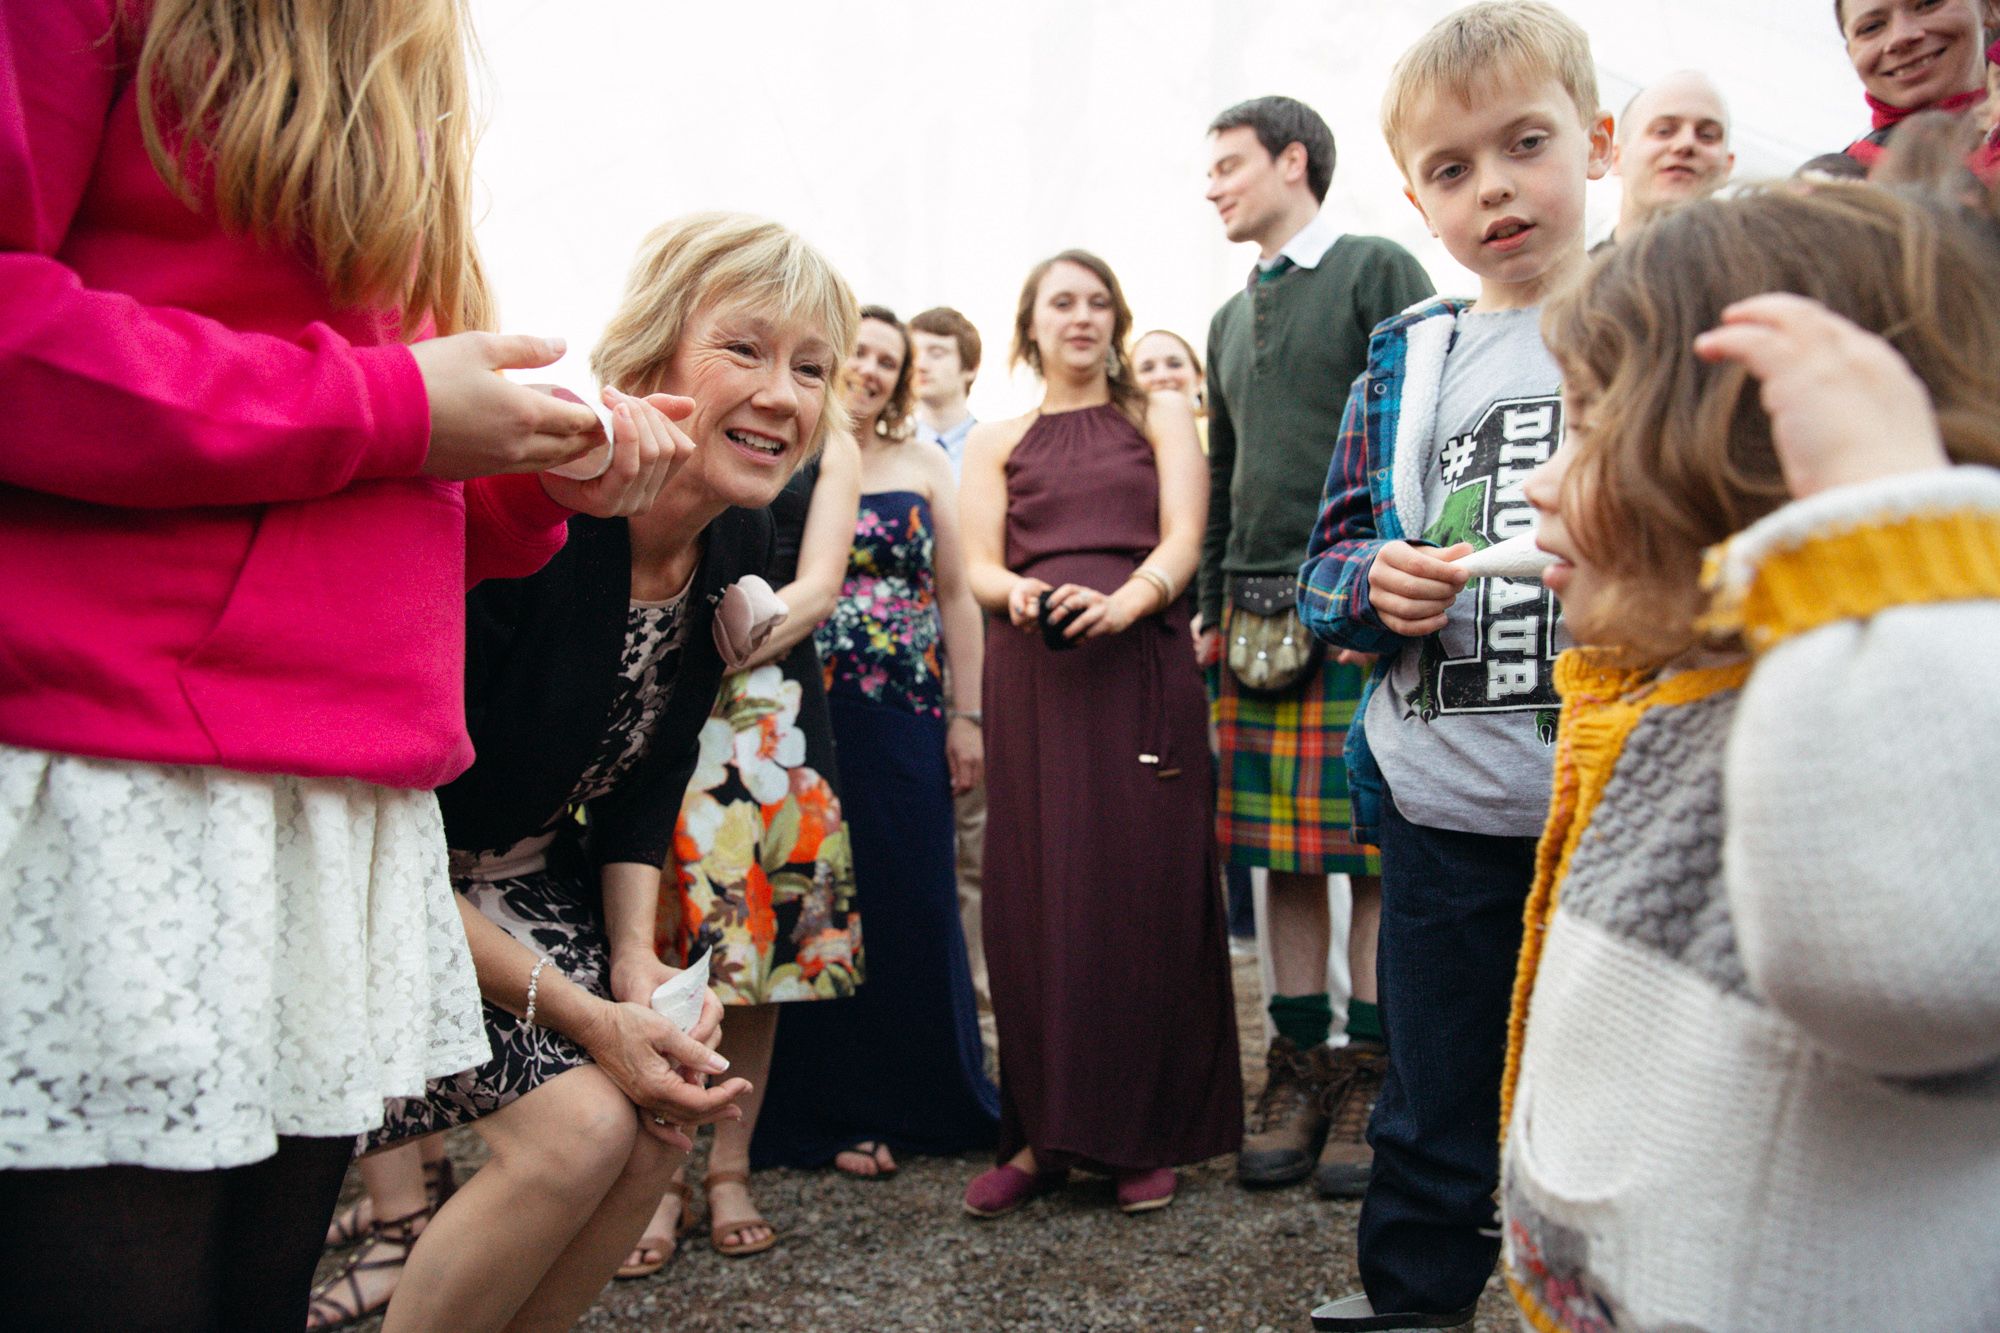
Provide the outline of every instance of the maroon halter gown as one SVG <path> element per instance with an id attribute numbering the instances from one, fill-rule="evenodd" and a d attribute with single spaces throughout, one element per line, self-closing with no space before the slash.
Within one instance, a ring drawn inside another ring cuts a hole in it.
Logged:
<path id="1" fill-rule="evenodd" d="M 1223 903 L 1216 886 L 1213 773 L 1206 732 L 1206 697 L 1193 656 L 1186 598 L 1118 634 L 1056 652 L 997 617 L 989 627 L 984 686 L 989 802 L 982 915 L 1003 1074 L 1000 1161 L 1031 1145 L 1041 1162 L 1130 1171 L 1185 1164 L 1237 1150 L 1241 1136 L 1242 1096 Z M 1007 460 L 1006 562 L 1012 570 L 1056 586 L 1073 582 L 1112 592 L 1159 540 L 1158 476 L 1151 445 L 1115 407 L 1105 406 L 1040 416 Z"/>

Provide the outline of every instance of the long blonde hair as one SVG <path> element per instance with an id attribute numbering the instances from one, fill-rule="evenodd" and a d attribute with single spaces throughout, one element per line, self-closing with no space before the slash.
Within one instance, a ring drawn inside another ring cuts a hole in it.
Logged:
<path id="1" fill-rule="evenodd" d="M 141 48 L 136 83 L 145 142 L 160 177 L 193 208 L 211 205 L 225 229 L 294 250 L 320 270 L 338 304 L 397 309 L 406 335 L 430 319 L 441 334 L 491 325 L 491 300 L 472 235 L 470 177 L 474 139 L 466 72 L 470 26 L 459 0 L 156 0 Z"/>

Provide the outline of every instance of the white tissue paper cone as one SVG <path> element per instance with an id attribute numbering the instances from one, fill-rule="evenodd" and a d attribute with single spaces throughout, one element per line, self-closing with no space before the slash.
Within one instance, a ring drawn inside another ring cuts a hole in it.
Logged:
<path id="1" fill-rule="evenodd" d="M 613 445 L 608 442 L 594 448 L 580 457 L 568 463 L 546 469 L 551 474 L 580 481 L 591 481 L 604 474 L 612 463 Z"/>
<path id="2" fill-rule="evenodd" d="M 1473 578 L 1498 578 L 1539 580 L 1546 569 L 1558 559 L 1536 546 L 1534 536 L 1531 532 L 1507 539 L 1461 558 L 1456 563 Z"/>
<path id="3" fill-rule="evenodd" d="M 578 481 L 591 481 L 604 474 L 611 465 L 613 454 L 613 419 L 611 413 L 599 403 L 590 402 L 575 392 L 560 386 L 532 386 L 542 388 L 557 398 L 591 408 L 600 421 L 606 442 L 570 462 L 546 469 L 549 473 Z"/>
<path id="4" fill-rule="evenodd" d="M 690 1030 L 700 1018 L 709 977 L 709 954 L 705 952 L 697 962 L 657 988 L 651 996 L 651 1007 L 684 1033 Z"/>

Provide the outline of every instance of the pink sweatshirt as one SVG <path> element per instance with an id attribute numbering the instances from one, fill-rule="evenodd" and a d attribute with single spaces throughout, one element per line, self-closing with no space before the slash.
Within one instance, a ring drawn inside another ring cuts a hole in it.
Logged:
<path id="1" fill-rule="evenodd" d="M 429 445 L 428 399 L 414 361 L 383 312 L 336 309 L 312 266 L 221 229 L 174 198 L 153 169 L 143 143 L 132 76 L 137 45 L 114 35 L 114 0 L 33 0 L 0 5 L 0 743 L 71 753 L 433 787 L 460 773 L 473 758 L 463 716 L 463 590 L 478 578 L 533 573 L 562 545 L 566 514 L 529 475 L 458 484 L 418 475 Z"/>

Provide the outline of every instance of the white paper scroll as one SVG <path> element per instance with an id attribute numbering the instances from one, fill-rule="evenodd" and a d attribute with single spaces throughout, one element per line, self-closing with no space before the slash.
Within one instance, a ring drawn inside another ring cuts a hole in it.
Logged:
<path id="1" fill-rule="evenodd" d="M 1507 539 L 1481 550 L 1470 553 L 1455 562 L 1473 578 L 1501 578 L 1539 581 L 1545 570 L 1557 561 L 1557 557 L 1542 550 L 1535 544 L 1534 536 L 1531 532 Z"/>
<path id="2" fill-rule="evenodd" d="M 709 954 L 705 951 L 698 961 L 657 988 L 651 996 L 651 1007 L 684 1033 L 692 1029 L 700 1018 L 709 978 Z"/>
<path id="3" fill-rule="evenodd" d="M 579 481 L 591 481 L 604 474 L 611 465 L 613 450 L 613 419 L 610 411 L 596 401 L 589 401 L 570 390 L 557 386 L 537 385 L 533 387 L 546 389 L 558 398 L 591 408 L 601 423 L 605 441 L 573 461 L 545 470 L 555 475 Z"/>

